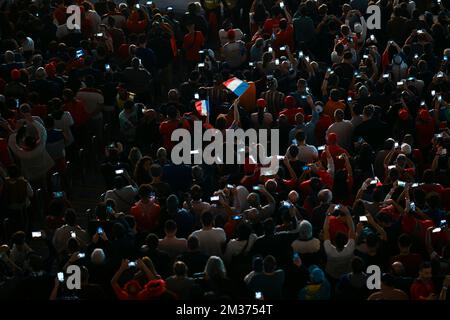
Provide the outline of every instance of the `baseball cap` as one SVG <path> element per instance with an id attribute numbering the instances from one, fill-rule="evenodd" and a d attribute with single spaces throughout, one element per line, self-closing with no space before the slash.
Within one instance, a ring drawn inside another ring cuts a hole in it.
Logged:
<path id="1" fill-rule="evenodd" d="M 261 98 L 257 100 L 257 107 L 262 108 L 266 107 L 267 103 L 266 103 L 265 99 Z"/>
<path id="2" fill-rule="evenodd" d="M 400 119 L 403 120 L 407 120 L 409 115 L 409 113 L 407 109 L 403 108 L 399 110 L 398 114 Z"/>

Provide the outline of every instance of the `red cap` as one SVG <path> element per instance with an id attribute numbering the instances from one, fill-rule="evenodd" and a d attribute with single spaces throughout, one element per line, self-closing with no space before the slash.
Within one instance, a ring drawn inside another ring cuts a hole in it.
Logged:
<path id="1" fill-rule="evenodd" d="M 19 80 L 21 76 L 21 74 L 19 70 L 18 69 L 14 69 L 10 71 L 12 72 L 10 73 L 12 81 L 13 80 Z"/>
<path id="2" fill-rule="evenodd" d="M 257 100 L 257 107 L 262 108 L 266 107 L 267 104 L 266 103 L 265 99 L 261 98 Z"/>
<path id="3" fill-rule="evenodd" d="M 409 115 L 409 113 L 407 109 L 403 108 L 399 110 L 398 114 L 400 119 L 403 120 L 407 120 Z"/>
<path id="4" fill-rule="evenodd" d="M 328 136 L 328 143 L 331 144 L 335 144 L 337 141 L 337 137 L 336 133 L 329 133 Z"/>
<path id="5" fill-rule="evenodd" d="M 296 105 L 296 101 L 294 97 L 292 96 L 286 96 L 284 100 L 284 103 L 286 107 L 290 109 L 295 107 Z"/>
<path id="6" fill-rule="evenodd" d="M 55 76 L 56 72 L 56 68 L 54 64 L 52 63 L 50 63 L 45 65 L 45 70 L 48 76 L 52 77 Z"/>
<path id="7" fill-rule="evenodd" d="M 227 31 L 227 35 L 228 39 L 233 40 L 235 39 L 236 33 L 234 29 L 230 29 Z"/>
<path id="8" fill-rule="evenodd" d="M 423 109 L 421 109 L 419 113 L 419 118 L 423 121 L 428 121 L 430 119 L 430 115 L 428 111 L 429 110 Z"/>

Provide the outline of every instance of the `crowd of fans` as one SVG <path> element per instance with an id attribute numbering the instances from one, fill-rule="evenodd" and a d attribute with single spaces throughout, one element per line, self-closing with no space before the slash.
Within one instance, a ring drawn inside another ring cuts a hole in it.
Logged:
<path id="1" fill-rule="evenodd" d="M 0 298 L 5 299 L 173 299 L 446 300 L 450 277 L 450 160 L 448 155 L 450 110 L 450 1 L 367 0 L 337 1 L 211 0 L 189 3 L 185 14 L 179 16 L 172 7 L 157 7 L 154 3 L 54 0 L 0 0 L 0 193 L 1 197 Z M 179 127 L 193 131 L 194 121 L 201 121 L 204 130 L 279 129 L 280 169 L 269 176 L 262 174 L 262 166 L 249 161 L 249 151 L 263 146 L 247 145 L 245 164 L 176 165 L 171 162 L 172 132 Z M 86 213 L 80 209 L 80 189 L 93 190 L 85 181 L 98 179 L 99 202 Z M 82 287 L 71 291 L 65 283 L 69 265 L 80 266 Z M 246 81 L 250 86 L 239 98 L 223 86 L 223 82 L 233 77 Z M 66 7 L 75 4 L 81 7 L 81 29 L 68 28 Z M 373 29 L 365 9 L 375 3 L 380 9 L 380 29 Z M 381 290 L 368 287 L 370 265 L 381 269 Z M 210 102 L 208 115 L 200 114 L 194 104 L 201 99 Z"/>

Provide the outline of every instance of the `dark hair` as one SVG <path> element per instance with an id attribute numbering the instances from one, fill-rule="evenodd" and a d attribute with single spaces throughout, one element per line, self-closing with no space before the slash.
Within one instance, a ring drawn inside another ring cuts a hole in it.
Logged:
<path id="1" fill-rule="evenodd" d="M 139 187 L 138 194 L 141 199 L 149 197 L 151 192 L 153 192 L 153 188 L 148 184 L 144 184 Z"/>
<path id="2" fill-rule="evenodd" d="M 335 244 L 338 251 L 342 251 L 347 243 L 348 241 L 348 236 L 345 234 L 341 232 L 338 232 L 335 237 Z"/>
<path id="3" fill-rule="evenodd" d="M 239 224 L 236 231 L 237 239 L 241 241 L 244 240 L 248 241 L 250 236 L 252 232 L 252 230 L 251 226 L 247 223 L 243 223 Z"/>
<path id="4" fill-rule="evenodd" d="M 74 209 L 70 208 L 67 208 L 64 215 L 64 220 L 66 224 L 70 226 L 74 226 L 76 223 L 76 213 Z"/>
<path id="5" fill-rule="evenodd" d="M 149 233 L 151 234 L 148 234 L 145 240 L 145 242 L 149 248 L 149 250 L 154 250 L 158 247 L 159 241 L 159 239 L 157 235 L 153 233 Z"/>
<path id="6" fill-rule="evenodd" d="M 275 271 L 277 266 L 277 263 L 275 257 L 271 255 L 267 255 L 269 256 L 266 256 L 263 263 L 264 267 L 264 271 L 267 273 L 271 273 Z"/>
<path id="7" fill-rule="evenodd" d="M 176 231 L 177 229 L 177 223 L 173 220 L 166 220 L 164 228 L 165 232 L 170 233 L 172 233 Z"/>
<path id="8" fill-rule="evenodd" d="M 197 237 L 191 236 L 190 236 L 187 241 L 187 246 L 189 250 L 193 251 L 198 249 L 199 247 L 199 241 Z"/>
<path id="9" fill-rule="evenodd" d="M 205 226 L 212 226 L 213 224 L 213 216 L 211 212 L 207 211 L 203 213 L 201 217 L 202 224 Z"/>
<path id="10" fill-rule="evenodd" d="M 198 185 L 193 185 L 191 188 L 190 192 L 191 196 L 194 201 L 199 201 L 201 199 L 202 193 L 202 188 Z"/>
<path id="11" fill-rule="evenodd" d="M 150 172 L 152 177 L 160 177 L 162 174 L 162 167 L 158 164 L 152 164 L 150 168 Z"/>
<path id="12" fill-rule="evenodd" d="M 23 245 L 25 244 L 25 240 L 26 236 L 25 232 L 21 231 L 16 231 L 11 237 L 12 243 L 16 245 Z"/>
<path id="13" fill-rule="evenodd" d="M 175 275 L 180 277 L 181 276 L 186 276 L 187 274 L 188 269 L 186 264 L 184 262 L 180 261 L 176 261 L 173 266 L 173 271 Z"/>

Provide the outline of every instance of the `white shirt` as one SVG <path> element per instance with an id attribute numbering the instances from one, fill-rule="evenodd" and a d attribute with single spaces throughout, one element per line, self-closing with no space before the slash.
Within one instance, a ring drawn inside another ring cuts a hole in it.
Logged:
<path id="1" fill-rule="evenodd" d="M 304 144 L 306 145 L 298 145 L 299 152 L 297 158 L 302 162 L 306 163 L 310 163 L 316 161 L 318 158 L 318 152 L 315 146 Z"/>
<path id="2" fill-rule="evenodd" d="M 74 137 L 73 136 L 70 128 L 74 123 L 74 121 L 69 111 L 64 111 L 63 115 L 62 115 L 61 119 L 57 120 L 57 119 L 54 120 L 55 124 L 55 128 L 62 130 L 67 140 L 66 142 L 65 140 L 65 145 L 67 146 L 71 145 L 74 141 Z"/>
<path id="3" fill-rule="evenodd" d="M 218 33 L 219 33 L 220 42 L 221 46 L 224 46 L 228 41 L 229 43 L 228 33 L 224 29 L 220 29 Z M 242 40 L 243 36 L 243 32 L 239 29 L 235 28 L 237 29 L 234 29 L 235 33 L 235 41 Z"/>
<path id="4" fill-rule="evenodd" d="M 111 199 L 115 201 L 116 205 L 116 211 L 121 212 L 128 212 L 134 204 L 136 195 L 137 195 L 137 190 L 133 186 L 129 185 L 123 188 L 119 189 L 109 190 L 105 193 L 105 201 Z"/>
<path id="5" fill-rule="evenodd" d="M 315 253 L 319 251 L 320 249 L 320 242 L 321 241 L 316 238 L 314 238 L 307 241 L 296 240 L 292 242 L 291 246 L 294 252 L 296 252 L 302 254 Z"/>
<path id="6" fill-rule="evenodd" d="M 175 258 L 179 255 L 186 252 L 187 250 L 187 240 L 183 238 L 171 237 L 167 237 L 167 235 L 164 239 L 160 239 L 159 242 L 158 249 L 167 253 L 171 258 Z"/>
<path id="7" fill-rule="evenodd" d="M 190 235 L 196 237 L 199 241 L 199 247 L 201 251 L 210 256 L 217 256 L 222 257 L 222 246 L 226 240 L 226 234 L 222 228 L 213 228 L 206 230 L 203 229 L 195 231 Z"/>
<path id="8" fill-rule="evenodd" d="M 334 245 L 332 245 L 330 240 L 324 240 L 324 247 L 327 257 L 326 272 L 334 278 L 338 279 L 342 274 L 350 272 L 351 260 L 354 255 L 355 245 L 355 241 L 350 238 L 342 251 L 338 251 Z"/>
<path id="9" fill-rule="evenodd" d="M 347 120 L 343 120 L 343 121 L 333 123 L 327 130 L 326 132 L 327 136 L 330 133 L 336 133 L 337 137 L 337 141 L 340 146 L 347 150 L 351 149 L 352 145 L 352 136 L 354 127 L 353 126 L 352 122 L 351 122 Z"/>
<path id="10" fill-rule="evenodd" d="M 233 256 L 239 255 L 244 249 L 246 245 L 245 253 L 249 252 L 253 246 L 257 238 L 256 234 L 251 234 L 248 241 L 248 245 L 247 245 L 247 241 L 240 241 L 236 239 L 233 239 L 228 242 L 225 253 L 224 258 L 224 259 L 227 264 L 231 262 Z"/>

